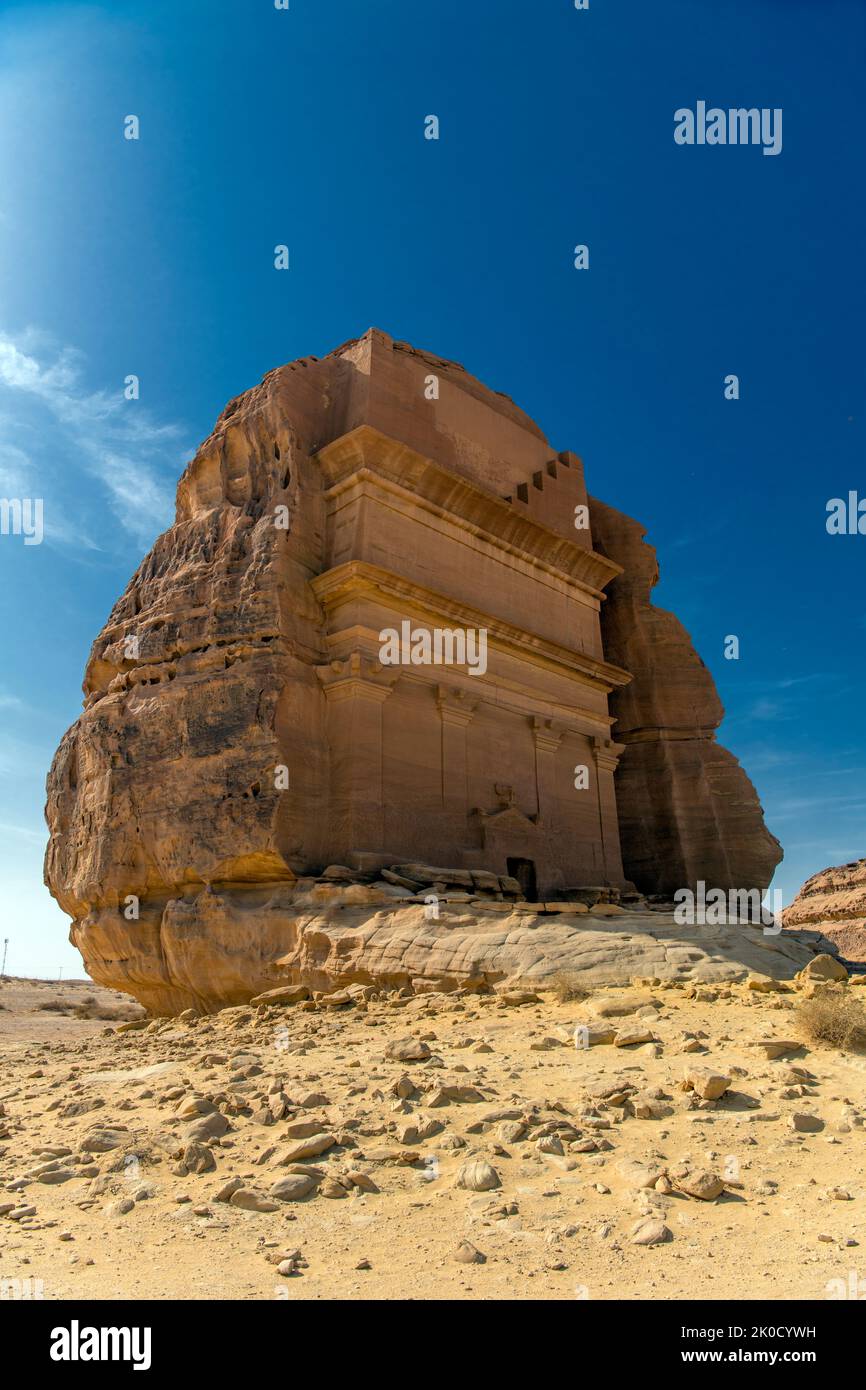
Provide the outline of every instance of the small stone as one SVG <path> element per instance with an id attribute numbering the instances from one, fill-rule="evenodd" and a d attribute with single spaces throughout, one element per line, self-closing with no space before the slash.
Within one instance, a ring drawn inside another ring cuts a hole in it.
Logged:
<path id="1" fill-rule="evenodd" d="M 185 1149 L 183 1154 L 182 1163 L 188 1172 L 199 1173 L 204 1173 L 215 1169 L 216 1164 L 212 1150 L 206 1146 L 199 1143 L 191 1143 Z"/>
<path id="2" fill-rule="evenodd" d="M 618 1174 L 622 1177 L 627 1186 L 635 1190 L 651 1189 L 664 1174 L 663 1168 L 658 1166 L 650 1166 L 631 1159 L 625 1158 L 618 1161 L 616 1166 Z"/>
<path id="3" fill-rule="evenodd" d="M 277 1162 L 281 1166 L 302 1161 L 307 1158 L 315 1157 L 325 1152 L 338 1143 L 334 1135 L 319 1133 L 290 1145 L 282 1153 Z"/>
<path id="4" fill-rule="evenodd" d="M 802 1048 L 802 1044 L 798 1041 L 770 1038 L 766 1038 L 757 1041 L 754 1045 L 764 1052 L 765 1057 L 769 1060 L 773 1060 L 789 1052 L 796 1052 Z"/>
<path id="5" fill-rule="evenodd" d="M 629 1047 L 647 1043 L 653 1043 L 655 1039 L 654 1035 L 650 1030 L 638 1026 L 634 1026 L 618 1030 L 614 1037 L 614 1046 L 618 1048 Z"/>
<path id="6" fill-rule="evenodd" d="M 754 972 L 747 977 L 746 986 L 748 990 L 763 993 L 779 992 L 782 987 L 780 982 L 773 977 Z"/>
<path id="7" fill-rule="evenodd" d="M 276 1181 L 269 1189 L 269 1195 L 283 1202 L 288 1202 L 301 1200 L 315 1190 L 318 1180 L 313 1176 L 291 1175 Z"/>
<path id="8" fill-rule="evenodd" d="M 220 1188 L 214 1199 L 221 1202 L 229 1202 L 232 1195 L 237 1191 L 243 1188 L 244 1184 L 241 1178 L 236 1177 L 231 1179 Z"/>
<path id="9" fill-rule="evenodd" d="M 525 1133 L 525 1125 L 519 1120 L 512 1121 L 504 1121 L 498 1125 L 496 1133 L 499 1139 L 503 1144 L 515 1143 L 519 1141 Z"/>
<path id="10" fill-rule="evenodd" d="M 136 1205 L 131 1198 L 124 1198 L 109 1204 L 106 1210 L 106 1215 L 110 1217 L 117 1217 L 125 1215 L 132 1211 Z"/>
<path id="11" fill-rule="evenodd" d="M 560 1138 L 556 1133 L 544 1136 L 538 1140 L 535 1147 L 539 1153 L 560 1156 L 564 1154 L 564 1149 Z"/>
<path id="12" fill-rule="evenodd" d="M 347 1197 L 349 1192 L 349 1188 L 336 1178 L 326 1177 L 322 1183 L 320 1189 L 320 1195 L 325 1198 L 332 1199 L 342 1199 Z"/>
<path id="13" fill-rule="evenodd" d="M 709 1170 L 698 1170 L 678 1179 L 675 1184 L 676 1188 L 687 1195 L 703 1201 L 711 1201 L 721 1195 L 724 1190 L 724 1183 L 715 1173 Z"/>
<path id="14" fill-rule="evenodd" d="M 85 1153 L 100 1152 L 107 1152 L 130 1142 L 130 1134 L 128 1130 L 120 1129 L 103 1128 L 99 1127 L 89 1131 L 81 1141 L 80 1147 Z"/>
<path id="15" fill-rule="evenodd" d="M 820 1132 L 824 1127 L 824 1121 L 814 1115 L 803 1112 L 794 1112 L 788 1119 L 789 1127 L 796 1132 L 803 1133 Z"/>
<path id="16" fill-rule="evenodd" d="M 635 1245 L 650 1246 L 671 1241 L 673 1237 L 671 1230 L 660 1220 L 646 1217 L 639 1220 L 631 1227 L 630 1242 Z"/>
<path id="17" fill-rule="evenodd" d="M 454 1252 L 452 1258 L 457 1262 L 465 1264 L 482 1264 L 486 1262 L 486 1256 L 479 1251 L 474 1245 L 469 1242 L 464 1240 L 458 1246 Z"/>
<path id="18" fill-rule="evenodd" d="M 848 972 L 845 966 L 838 960 L 828 954 L 823 953 L 815 956 L 795 977 L 796 983 L 806 983 L 816 981 L 843 981 L 848 979 Z"/>
<path id="19" fill-rule="evenodd" d="M 251 1189 L 239 1188 L 232 1195 L 230 1199 L 231 1205 L 242 1209 L 257 1212 L 271 1212 L 278 1209 L 279 1203 L 268 1197 Z"/>
<path id="20" fill-rule="evenodd" d="M 255 1005 L 269 1005 L 288 1006 L 302 1002 L 310 997 L 310 990 L 305 985 L 292 985 L 276 988 L 253 997 L 250 1002 Z"/>
<path id="21" fill-rule="evenodd" d="M 424 1061 L 430 1058 L 432 1054 L 428 1044 L 421 1039 L 407 1037 L 393 1041 L 387 1048 L 385 1055 L 387 1059 L 403 1061 Z"/>
<path id="22" fill-rule="evenodd" d="M 216 1108 L 212 1102 L 202 1097 L 189 1096 L 180 1103 L 175 1112 L 176 1117 L 180 1119 L 192 1119 L 213 1113 Z"/>
<path id="23" fill-rule="evenodd" d="M 573 1037 L 575 1046 L 579 1051 L 584 1050 L 597 1046 L 608 1045 L 613 1043 L 617 1034 L 616 1026 L 597 1023 L 579 1023 L 574 1028 Z"/>
<path id="24" fill-rule="evenodd" d="M 455 1181 L 455 1186 L 472 1191 L 482 1192 L 501 1186 L 499 1176 L 495 1169 L 484 1160 L 476 1159 L 464 1163 L 458 1172 Z"/>
<path id="25" fill-rule="evenodd" d="M 371 1176 L 365 1172 L 355 1169 L 351 1169 L 344 1175 L 345 1179 L 353 1186 L 362 1191 L 375 1194 L 379 1193 L 380 1190 Z"/>
<path id="26" fill-rule="evenodd" d="M 325 1126 L 321 1121 L 311 1120 L 298 1120 L 287 1123 L 284 1133 L 287 1138 L 302 1139 L 324 1134 Z"/>
<path id="27" fill-rule="evenodd" d="M 708 1067 L 694 1067 L 687 1069 L 685 1075 L 685 1084 L 687 1088 L 694 1091 L 701 1099 L 710 1100 L 716 1100 L 726 1092 L 731 1083 L 731 1078 Z"/>

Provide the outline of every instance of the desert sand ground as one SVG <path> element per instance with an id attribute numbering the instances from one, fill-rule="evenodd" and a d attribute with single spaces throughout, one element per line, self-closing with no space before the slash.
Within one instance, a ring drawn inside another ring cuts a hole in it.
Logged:
<path id="1" fill-rule="evenodd" d="M 348 1007 L 233 1008 L 209 1017 L 122 1024 L 34 1008 L 51 997 L 68 1004 L 88 995 L 106 1009 L 131 1002 L 88 983 L 6 982 L 0 991 L 0 1274 L 7 1297 L 36 1291 L 46 1299 L 790 1299 L 822 1300 L 866 1277 L 866 1054 L 807 1045 L 769 1060 L 760 1040 L 799 1041 L 792 987 L 767 994 L 733 986 L 641 986 L 565 1002 L 464 994 L 373 997 Z M 681 1088 L 691 1067 L 724 1075 L 731 1085 L 716 1101 Z M 582 1022 L 621 1039 L 577 1048 L 572 1033 Z M 726 1190 L 710 1201 L 688 1194 L 716 1186 L 700 1172 L 718 1175 Z M 465 1182 L 499 1182 L 485 1191 L 456 1185 L 461 1171 Z"/>

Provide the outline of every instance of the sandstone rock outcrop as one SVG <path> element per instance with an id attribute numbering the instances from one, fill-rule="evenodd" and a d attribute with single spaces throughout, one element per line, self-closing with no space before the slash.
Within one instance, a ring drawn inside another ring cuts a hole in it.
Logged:
<path id="1" fill-rule="evenodd" d="M 617 739 L 625 745 L 617 770 L 617 798 L 624 871 L 642 892 L 668 894 L 699 879 L 726 888 L 768 885 L 783 853 L 780 844 L 767 829 L 755 790 L 735 756 L 716 742 L 715 732 L 725 714 L 711 676 L 676 616 L 651 604 L 651 591 L 660 577 L 655 549 L 643 541 L 644 529 L 639 523 L 592 498 L 593 539 L 597 548 L 623 568 L 611 585 L 601 614 L 605 656 L 632 673 L 633 681 L 610 695 Z"/>
<path id="2" fill-rule="evenodd" d="M 764 888 L 780 855 L 746 775 L 713 737 L 722 712 L 709 676 L 676 619 L 649 604 L 656 563 L 637 523 L 588 498 L 578 457 L 554 451 L 528 416 L 455 365 L 373 331 L 331 353 L 279 368 L 228 406 L 178 483 L 176 520 L 146 555 L 93 645 L 85 676 L 85 709 L 59 746 L 48 780 L 46 882 L 72 921 L 71 936 L 95 979 L 127 990 L 152 1008 L 213 1007 L 306 979 L 322 914 L 310 881 L 329 866 L 350 884 L 355 909 L 381 906 L 382 884 L 400 892 L 403 868 L 444 864 L 470 892 L 521 892 L 530 900 L 634 898 L 634 889 L 665 895 L 703 879 L 708 886 Z M 399 655 L 386 657 L 385 632 L 394 633 Z"/>
<path id="3" fill-rule="evenodd" d="M 808 879 L 792 903 L 782 914 L 783 925 L 798 932 L 807 929 L 819 932 L 833 943 L 844 960 L 866 967 L 866 858 L 823 870 Z"/>

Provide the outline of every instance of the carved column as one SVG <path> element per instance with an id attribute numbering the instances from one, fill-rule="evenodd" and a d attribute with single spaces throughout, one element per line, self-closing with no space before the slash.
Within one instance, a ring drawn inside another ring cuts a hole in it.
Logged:
<path id="1" fill-rule="evenodd" d="M 353 652 L 346 658 L 316 668 L 328 705 L 328 737 L 330 756 L 330 800 L 328 811 L 329 830 L 327 840 L 332 858 L 358 868 L 378 867 L 387 851 L 385 843 L 382 726 L 382 708 L 399 676 L 398 672 L 359 652 Z"/>
<path id="2" fill-rule="evenodd" d="M 477 708 L 478 701 L 472 699 L 464 690 L 439 686 L 435 695 L 441 722 L 441 798 L 447 838 L 455 852 L 464 847 L 469 806 L 469 785 L 466 729 L 471 722 Z"/>
<path id="3" fill-rule="evenodd" d="M 619 828 L 614 783 L 614 774 L 625 745 L 595 736 L 592 740 L 597 786 L 599 823 L 603 849 L 605 880 L 612 885 L 619 885 L 624 881 L 619 834 Z"/>
<path id="4" fill-rule="evenodd" d="M 553 720 L 535 716 L 532 721 L 535 750 L 535 772 L 537 807 L 537 819 L 540 824 L 547 819 L 549 823 L 555 821 L 555 772 L 555 755 L 560 745 L 565 729 Z"/>

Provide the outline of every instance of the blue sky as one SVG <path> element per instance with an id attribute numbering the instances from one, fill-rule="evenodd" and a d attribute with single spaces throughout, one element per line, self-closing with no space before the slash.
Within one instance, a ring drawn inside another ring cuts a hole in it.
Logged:
<path id="1" fill-rule="evenodd" d="M 0 13 L 0 495 L 44 498 L 44 544 L 0 535 L 0 937 L 9 936 L 12 973 L 82 974 L 63 916 L 42 886 L 44 776 L 59 738 L 80 710 L 80 684 L 90 644 L 152 538 L 171 521 L 175 479 L 227 400 L 295 356 L 321 354 L 372 325 L 458 361 L 535 416 L 555 446 L 582 454 L 592 492 L 644 521 L 662 567 L 657 600 L 681 616 L 716 679 L 728 713 L 720 735 L 751 774 L 787 856 L 775 881 L 787 900 L 814 870 L 866 854 L 863 573 L 866 537 L 826 534 L 827 499 L 866 489 L 864 462 L 864 192 L 866 9 L 860 0 L 594 1 L 582 12 L 569 0 L 293 0 L 286 13 L 267 0 L 177 0 L 85 5 L 5 2 Z M 783 108 L 783 151 L 674 144 L 674 111 L 703 99 L 711 105 Z M 590 271 L 574 271 L 572 247 L 590 245 Z M 275 244 L 290 246 L 291 270 L 273 270 Z M 125 115 L 140 116 L 140 141 L 122 139 Z M 123 401 L 123 379 L 138 374 L 142 399 Z M 723 659 L 724 636 L 740 636 L 740 661 Z M 740 400 L 723 399 L 726 374 L 740 376 Z M 439 115 L 440 140 L 422 138 L 426 115 Z"/>

